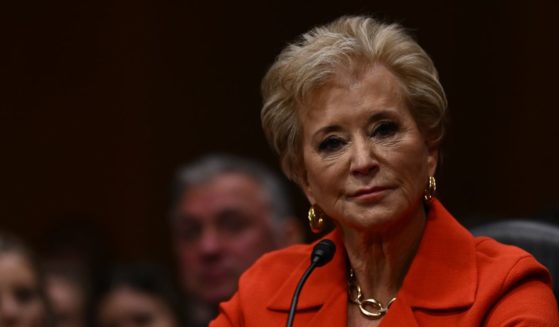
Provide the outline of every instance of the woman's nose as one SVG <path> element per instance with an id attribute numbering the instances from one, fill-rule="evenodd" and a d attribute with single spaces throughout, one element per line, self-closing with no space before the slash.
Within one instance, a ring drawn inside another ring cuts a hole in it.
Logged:
<path id="1" fill-rule="evenodd" d="M 378 168 L 378 163 L 373 152 L 369 143 L 364 139 L 358 138 L 353 141 L 351 164 L 351 173 L 357 177 L 362 176 L 368 176 L 375 173 Z"/>

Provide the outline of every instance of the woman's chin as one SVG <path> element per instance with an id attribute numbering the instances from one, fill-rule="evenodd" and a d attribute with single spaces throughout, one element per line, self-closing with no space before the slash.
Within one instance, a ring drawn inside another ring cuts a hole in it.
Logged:
<path id="1" fill-rule="evenodd" d="M 339 222 L 342 224 L 357 230 L 367 231 L 382 230 L 387 226 L 392 224 L 395 220 L 395 216 L 392 210 L 384 210 L 384 208 L 374 207 L 376 208 L 368 208 L 364 210 L 355 210 L 355 212 L 348 212 L 345 217 L 343 221 Z"/>
<path id="2" fill-rule="evenodd" d="M 358 231 L 377 232 L 384 232 L 392 226 L 398 225 L 398 223 L 405 219 L 406 213 L 404 206 L 393 205 L 395 204 L 388 201 L 382 201 L 374 205 L 363 205 L 359 203 L 355 203 L 348 204 L 347 209 L 343 214 L 344 218 L 340 219 L 339 224 L 346 225 L 350 228 Z"/>

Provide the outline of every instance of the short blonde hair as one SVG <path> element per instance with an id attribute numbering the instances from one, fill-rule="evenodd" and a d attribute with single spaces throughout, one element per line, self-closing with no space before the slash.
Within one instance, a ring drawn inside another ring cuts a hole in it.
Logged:
<path id="1" fill-rule="evenodd" d="M 263 107 L 261 111 L 262 126 L 269 143 L 279 155 L 282 168 L 287 177 L 300 184 L 304 172 L 302 158 L 301 129 L 298 112 L 316 89 L 333 79 L 341 69 L 367 68 L 376 63 L 384 64 L 400 81 L 412 116 L 429 145 L 439 145 L 444 133 L 444 117 L 447 105 L 445 93 L 439 81 L 437 72 L 431 59 L 426 53 L 400 25 L 383 23 L 371 17 L 361 16 L 344 16 L 324 26 L 317 27 L 302 35 L 299 40 L 289 45 L 280 53 L 262 81 Z"/>

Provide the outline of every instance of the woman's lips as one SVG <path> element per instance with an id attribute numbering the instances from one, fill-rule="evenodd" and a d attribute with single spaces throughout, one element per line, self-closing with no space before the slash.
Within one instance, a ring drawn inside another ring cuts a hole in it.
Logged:
<path id="1" fill-rule="evenodd" d="M 350 198 L 358 202 L 372 202 L 377 201 L 384 197 L 390 189 L 389 187 L 372 187 L 360 189 L 355 192 L 350 194 L 349 198 Z"/>

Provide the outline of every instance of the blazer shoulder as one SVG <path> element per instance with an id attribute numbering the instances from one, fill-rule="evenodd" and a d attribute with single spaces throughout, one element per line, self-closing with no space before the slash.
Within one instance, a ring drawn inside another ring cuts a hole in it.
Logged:
<path id="1" fill-rule="evenodd" d="M 245 287 L 250 286 L 255 283 L 266 283 L 272 285 L 276 285 L 284 281 L 285 277 L 293 273 L 295 267 L 299 266 L 302 261 L 307 260 L 310 262 L 311 245 L 305 244 L 297 244 L 278 250 L 272 251 L 263 255 L 248 269 L 243 273 L 239 283 L 241 287 Z"/>
<path id="2" fill-rule="evenodd" d="M 475 239 L 476 245 L 477 263 L 480 277 L 493 283 L 500 284 L 500 291 L 503 292 L 507 289 L 516 285 L 523 280 L 539 280 L 548 285 L 551 283 L 549 273 L 545 267 L 540 263 L 528 252 L 518 247 L 510 245 L 506 245 L 487 237 L 478 237 Z"/>
<path id="3" fill-rule="evenodd" d="M 489 266 L 493 269 L 499 266 L 505 269 L 509 270 L 520 266 L 531 267 L 546 270 L 544 266 L 539 263 L 530 253 L 516 246 L 503 244 L 489 237 L 476 237 L 475 240 L 476 255 L 478 259 L 478 264 L 483 268 L 485 266 Z"/>
<path id="4" fill-rule="evenodd" d="M 489 309 L 485 316 L 485 326 L 558 326 L 559 320 L 556 301 L 551 288 L 551 278 L 547 269 L 530 254 L 524 250 L 514 246 L 502 244 L 490 238 L 476 238 L 476 246 L 478 257 L 477 263 L 480 278 L 477 298 L 479 303 L 485 303 Z"/>

